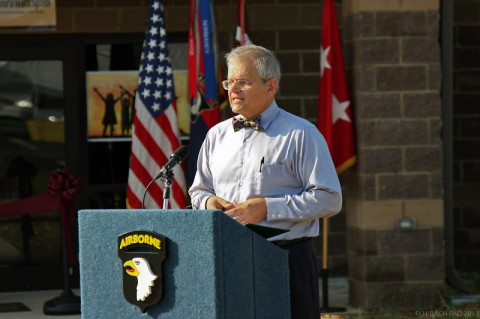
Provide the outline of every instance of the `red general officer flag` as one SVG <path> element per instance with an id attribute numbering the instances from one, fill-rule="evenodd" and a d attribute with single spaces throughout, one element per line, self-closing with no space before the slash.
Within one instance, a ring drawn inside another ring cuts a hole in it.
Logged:
<path id="1" fill-rule="evenodd" d="M 164 24 L 163 6 L 159 0 L 152 0 L 150 10 L 144 44 L 141 58 L 133 124 L 131 152 L 127 191 L 127 208 L 141 208 L 143 195 L 146 187 L 156 176 L 160 170 L 168 161 L 170 156 L 180 145 L 180 134 L 177 119 L 177 112 L 173 78 L 173 72 L 168 54 L 167 36 Z M 173 169 L 174 177 L 169 203 L 172 208 L 185 208 L 187 203 L 186 196 L 186 179 L 182 166 L 177 166 Z M 150 196 L 146 196 L 145 208 L 162 208 L 164 183 L 159 180 L 151 185 L 149 192 Z"/>
<path id="2" fill-rule="evenodd" d="M 340 173 L 355 164 L 356 160 L 354 134 L 352 110 L 351 103 L 349 99 L 340 39 L 336 14 L 334 0 L 325 0 L 323 11 L 321 58 L 320 64 L 321 68 L 321 73 L 319 95 L 319 104 L 317 126 L 326 139 L 337 173 Z"/>

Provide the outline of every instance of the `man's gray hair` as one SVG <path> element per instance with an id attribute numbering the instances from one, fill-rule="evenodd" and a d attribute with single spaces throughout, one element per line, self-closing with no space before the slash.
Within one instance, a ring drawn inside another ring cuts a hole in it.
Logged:
<path id="1" fill-rule="evenodd" d="M 240 46 L 233 49 L 225 55 L 226 62 L 228 68 L 236 63 L 238 59 L 243 56 L 249 56 L 253 58 L 255 67 L 259 76 L 265 81 L 273 78 L 280 82 L 281 73 L 279 60 L 278 60 L 273 52 L 261 46 L 250 44 L 246 45 Z"/>

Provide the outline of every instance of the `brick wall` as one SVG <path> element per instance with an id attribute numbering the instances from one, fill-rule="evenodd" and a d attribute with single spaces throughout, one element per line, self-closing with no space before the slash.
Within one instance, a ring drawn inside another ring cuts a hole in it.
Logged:
<path id="1" fill-rule="evenodd" d="M 478 195 L 480 191 L 480 118 L 480 62 L 480 7 L 480 0 L 457 0 L 454 4 L 454 129 L 454 214 L 455 232 L 454 236 L 455 252 L 455 262 L 457 269 L 465 271 L 478 271 L 478 266 L 480 262 L 480 203 Z"/>
<path id="2" fill-rule="evenodd" d="M 441 117 L 440 84 L 439 1 L 383 1 L 351 0 L 343 2 L 345 21 L 345 43 L 348 53 L 347 64 L 350 68 L 357 132 L 358 164 L 355 172 L 350 172 L 347 199 L 347 242 L 351 304 L 364 308 L 403 308 L 430 307 L 439 303 L 438 292 L 444 291 L 443 207 Z M 412 217 L 416 219 L 417 230 L 405 232 L 396 229 L 396 223 L 400 217 Z M 418 295 L 418 291 L 423 291 L 421 299 Z"/>

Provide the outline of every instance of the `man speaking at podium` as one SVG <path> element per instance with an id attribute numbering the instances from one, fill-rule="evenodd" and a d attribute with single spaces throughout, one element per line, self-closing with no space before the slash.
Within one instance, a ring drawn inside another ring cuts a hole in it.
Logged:
<path id="1" fill-rule="evenodd" d="M 292 319 L 320 318 L 319 291 L 315 247 L 313 237 L 319 236 L 319 218 L 332 216 L 340 212 L 342 199 L 340 184 L 324 138 L 313 124 L 278 107 L 275 101 L 281 75 L 279 63 L 273 52 L 257 45 L 244 45 L 236 48 L 226 55 L 229 78 L 221 83 L 227 91 L 232 111 L 238 115 L 215 126 L 209 130 L 199 154 L 195 179 L 189 191 L 194 209 L 222 210 L 241 224 L 256 224 L 264 226 L 285 229 L 289 231 L 268 239 L 278 246 L 289 251 L 290 286 Z"/>

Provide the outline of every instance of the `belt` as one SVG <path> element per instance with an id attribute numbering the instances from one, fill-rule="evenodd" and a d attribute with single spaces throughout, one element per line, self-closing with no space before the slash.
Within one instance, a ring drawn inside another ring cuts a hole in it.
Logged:
<path id="1" fill-rule="evenodd" d="M 312 237 L 301 237 L 303 238 L 299 238 L 290 240 L 284 240 L 272 241 L 272 243 L 280 247 L 285 247 L 298 243 L 306 241 L 312 239 Z"/>

